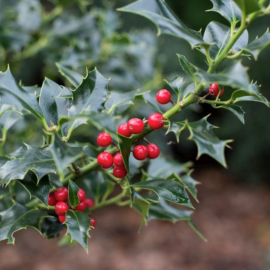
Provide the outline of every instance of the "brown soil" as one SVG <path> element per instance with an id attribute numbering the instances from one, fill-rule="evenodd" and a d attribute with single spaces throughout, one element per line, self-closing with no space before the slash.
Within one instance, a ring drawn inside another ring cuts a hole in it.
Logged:
<path id="1" fill-rule="evenodd" d="M 218 171 L 209 171 L 200 174 L 197 178 L 203 183 L 199 187 L 199 195 L 200 203 L 197 208 L 193 219 L 208 239 L 208 243 L 202 242 L 185 223 L 172 224 L 168 222 L 151 222 L 138 234 L 139 215 L 127 207 L 123 208 L 111 207 L 95 213 L 98 225 L 96 230 L 91 233 L 92 237 L 89 242 L 89 254 L 87 255 L 79 245 L 57 248 L 57 243 L 59 239 L 47 240 L 43 238 L 35 231 L 30 229 L 16 233 L 16 246 L 0 243 L 0 270 L 7 270 L 78 270 L 86 269 L 99 270 L 216 270 L 265 270 L 270 269 L 270 262 L 267 266 L 267 259 L 270 255 L 270 190 L 266 188 L 254 189 L 235 184 L 232 179 Z"/>

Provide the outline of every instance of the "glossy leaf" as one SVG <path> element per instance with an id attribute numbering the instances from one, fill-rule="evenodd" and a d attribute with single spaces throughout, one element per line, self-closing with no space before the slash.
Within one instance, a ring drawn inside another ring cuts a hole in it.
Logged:
<path id="1" fill-rule="evenodd" d="M 194 82 L 196 82 L 196 79 L 195 74 L 194 74 L 192 65 L 191 65 L 184 55 L 181 55 L 177 54 L 179 62 L 184 72 L 188 74 L 189 76 L 193 78 Z"/>
<path id="2" fill-rule="evenodd" d="M 132 207 L 141 214 L 141 220 L 140 229 L 147 221 L 147 219 L 149 212 L 150 203 L 142 196 L 138 193 L 134 191 L 133 190 L 132 199 Z"/>
<path id="3" fill-rule="evenodd" d="M 163 199 L 160 199 L 158 204 L 152 204 L 149 209 L 149 214 L 147 219 L 148 221 L 153 220 L 165 220 L 170 221 L 174 223 L 180 221 L 189 221 L 193 212 L 189 210 L 183 210 L 175 207 L 168 203 Z"/>
<path id="4" fill-rule="evenodd" d="M 252 84 L 251 83 L 251 88 L 252 86 L 253 90 L 252 92 L 243 90 L 238 90 L 233 92 L 231 96 L 231 101 L 232 99 L 233 103 L 243 102 L 247 101 L 263 103 L 265 105 L 269 107 L 269 102 L 259 91 L 256 85 Z"/>
<path id="5" fill-rule="evenodd" d="M 247 15 L 260 10 L 261 9 L 260 5 L 259 5 L 257 0 L 234 0 L 234 1 L 238 6 L 241 10 L 241 11 Z"/>
<path id="6" fill-rule="evenodd" d="M 191 177 L 191 173 L 194 171 L 191 171 L 186 174 L 181 176 L 180 177 L 181 181 L 185 186 L 186 188 L 190 193 L 197 203 L 198 201 L 199 203 L 197 196 L 197 190 L 196 186 L 200 183 Z"/>
<path id="7" fill-rule="evenodd" d="M 176 175 L 189 171 L 189 168 L 192 164 L 190 162 L 186 163 L 181 163 L 172 159 L 169 159 L 162 156 L 160 156 L 156 159 L 151 160 L 148 168 L 147 173 L 151 178 L 160 177 L 158 178 L 162 177 L 166 178 L 167 177 L 173 173 Z"/>
<path id="8" fill-rule="evenodd" d="M 19 182 L 25 189 L 29 194 L 31 200 L 33 196 L 34 197 L 38 198 L 40 201 L 46 205 L 48 205 L 48 196 L 51 189 L 51 188 L 48 176 L 44 176 L 37 184 L 36 176 L 32 177 L 31 174 L 27 174 L 29 175 L 26 175 L 25 179 Z"/>
<path id="9" fill-rule="evenodd" d="M 220 54 L 226 46 L 230 40 L 231 34 L 231 30 L 229 27 L 218 22 L 210 22 L 207 26 L 205 31 L 204 34 L 204 40 L 209 43 L 211 43 L 214 45 L 211 45 L 209 50 L 211 59 L 216 59 Z M 246 29 L 243 33 L 235 43 L 231 49 L 232 54 L 235 54 L 244 48 L 248 43 L 248 32 Z"/>
<path id="10" fill-rule="evenodd" d="M 199 44 L 203 44 L 205 43 L 202 38 L 201 34 L 189 28 L 181 22 L 171 10 L 164 0 L 140 0 L 130 4 L 120 9 L 120 11 L 133 13 L 144 17 L 152 21 L 157 27 L 158 31 L 158 35 L 165 34 L 172 35 L 185 40 L 193 47 Z"/>
<path id="11" fill-rule="evenodd" d="M 247 91 L 251 93 L 257 94 L 257 93 L 254 88 L 250 83 L 250 81 L 249 77 L 247 73 L 247 69 L 239 62 L 232 62 L 232 64 L 226 69 L 218 73 L 214 74 L 210 74 L 201 70 L 200 75 L 203 78 L 206 83 L 210 85 L 213 81 L 221 85 L 225 85 L 234 88 L 242 89 Z"/>
<path id="12" fill-rule="evenodd" d="M 90 218 L 85 213 L 76 211 L 69 210 L 66 214 L 66 219 L 65 223 L 67 226 L 67 233 L 71 234 L 71 239 L 76 241 L 77 242 L 88 252 L 88 242 L 90 226 Z"/>
<path id="13" fill-rule="evenodd" d="M 129 171 L 129 161 L 130 151 L 131 153 L 132 140 L 129 138 L 122 136 L 118 134 L 118 138 L 119 148 L 124 161 L 125 167 L 127 171 L 128 173 Z"/>
<path id="14" fill-rule="evenodd" d="M 60 95 L 63 89 L 56 83 L 48 79 L 45 79 L 42 86 L 39 100 L 39 104 L 45 118 L 48 127 L 55 126 L 59 125 L 58 124 L 59 116 L 59 112 L 61 108 L 57 108 L 66 105 L 60 101 L 65 101 L 62 99 L 57 98 L 57 96 Z"/>
<path id="15" fill-rule="evenodd" d="M 47 174 L 56 172 L 56 168 L 53 159 L 49 150 L 45 148 L 38 148 L 27 145 L 25 145 L 15 152 L 10 155 L 11 159 L 4 164 L 0 169 L 0 185 L 8 184 L 11 181 L 19 179 L 23 180 L 28 172 L 31 171 L 36 175 L 38 181 Z"/>
<path id="16" fill-rule="evenodd" d="M 1 223 L 0 230 L 0 241 L 7 239 L 8 244 L 14 244 L 15 240 L 13 234 L 18 231 L 30 227 L 35 229 L 39 232 L 40 232 L 40 228 L 41 222 L 48 214 L 44 211 L 40 210 L 29 210 L 23 206 L 19 204 L 14 204 L 12 207 L 2 212 L 0 212 L 1 220 L 0 225 Z"/>
<path id="17" fill-rule="evenodd" d="M 208 116 L 198 121 L 188 123 L 188 128 L 190 132 L 190 136 L 189 139 L 193 140 L 196 144 L 198 149 L 198 153 L 197 158 L 199 158 L 202 154 L 206 154 L 212 157 L 225 167 L 227 166 L 226 163 L 224 154 L 225 148 L 231 140 L 222 141 L 224 140 L 219 140 L 217 136 L 214 134 L 213 130 L 214 126 L 207 122 L 207 120 Z"/>
<path id="18" fill-rule="evenodd" d="M 264 35 L 263 35 L 259 38 L 257 38 L 247 45 L 244 49 L 247 52 L 253 55 L 253 57 L 257 60 L 259 55 L 261 51 L 265 49 L 265 48 L 270 46 L 270 37 L 269 28 Z"/>
<path id="19" fill-rule="evenodd" d="M 212 4 L 213 2 L 213 8 L 209 11 L 214 11 L 219 13 L 220 14 L 227 20 L 230 22 L 235 22 L 240 21 L 242 16 L 241 11 L 237 5 L 231 0 L 211 0 Z"/>
<path id="20" fill-rule="evenodd" d="M 53 159 L 57 168 L 60 178 L 61 180 L 64 176 L 64 172 L 70 164 L 74 162 L 78 159 L 82 157 L 84 154 L 82 148 L 78 147 L 72 147 L 68 144 L 64 142 L 60 139 L 58 135 L 54 135 L 52 141 L 52 142 L 48 148 L 51 153 Z"/>
<path id="21" fill-rule="evenodd" d="M 171 81 L 169 81 L 165 80 L 165 81 L 177 95 L 181 95 L 183 91 L 184 85 L 185 83 L 183 77 L 178 76 L 176 77 Z"/>
<path id="22" fill-rule="evenodd" d="M 72 207 L 76 207 L 79 203 L 79 202 L 78 194 L 79 188 L 73 181 L 69 180 L 68 189 L 69 203 L 70 203 Z"/>
<path id="23" fill-rule="evenodd" d="M 60 74 L 64 76 L 73 86 L 77 88 L 81 83 L 83 79 L 83 77 L 82 75 L 67 67 L 58 63 L 56 63 L 56 65 Z"/>
<path id="24" fill-rule="evenodd" d="M 244 116 L 245 112 L 243 110 L 241 106 L 235 105 L 223 105 L 219 106 L 215 106 L 214 108 L 219 109 L 224 109 L 228 110 L 234 114 L 241 122 L 241 123 L 245 124 L 245 121 Z"/>
<path id="25" fill-rule="evenodd" d="M 37 99 L 35 95 L 31 94 L 18 85 L 15 80 L 9 69 L 4 73 L 0 72 L 0 92 L 1 102 L 10 105 L 14 106 L 19 109 L 21 110 L 25 110 L 29 112 L 39 119 L 43 119 L 42 112 L 39 106 Z"/>
<path id="26" fill-rule="evenodd" d="M 104 108 L 102 104 L 106 101 L 108 94 L 108 80 L 106 79 L 95 69 L 88 74 L 83 80 L 82 82 L 76 90 L 72 91 L 73 95 L 73 99 L 72 104 L 69 109 L 69 117 L 76 117 L 81 116 L 88 115 L 92 112 L 100 112 Z M 72 121 L 68 122 L 66 127 L 64 129 L 65 135 L 70 135 L 73 130 L 80 125 L 86 123 L 88 119 L 79 118 Z"/>
<path id="27" fill-rule="evenodd" d="M 187 125 L 186 122 L 172 122 L 170 121 L 168 130 L 167 130 L 166 134 L 171 133 L 173 133 L 175 136 L 178 143 L 179 143 L 180 139 L 180 136 L 183 130 L 186 129 Z"/>
<path id="28" fill-rule="evenodd" d="M 149 180 L 131 185 L 131 187 L 138 188 L 147 189 L 145 190 L 150 190 L 156 193 L 159 197 L 174 203 L 193 208 L 192 204 L 191 203 L 184 187 L 178 183 L 172 180 L 156 179 L 154 180 Z"/>

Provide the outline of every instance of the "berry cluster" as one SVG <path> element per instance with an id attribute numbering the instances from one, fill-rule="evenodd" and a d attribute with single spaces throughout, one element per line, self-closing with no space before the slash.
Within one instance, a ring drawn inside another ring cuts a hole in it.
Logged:
<path id="1" fill-rule="evenodd" d="M 49 193 L 48 200 L 48 205 L 53 206 L 55 206 L 55 211 L 58 216 L 60 222 L 63 223 L 66 221 L 66 212 L 72 207 L 67 203 L 68 199 L 68 189 L 65 187 L 60 187 L 62 188 L 58 188 L 54 191 Z M 86 198 L 86 195 L 83 189 L 80 188 L 77 194 L 79 200 L 79 204 L 74 208 L 74 210 L 79 211 L 83 211 L 87 208 L 92 208 L 95 204 L 94 200 L 90 198 Z M 90 222 L 93 227 L 95 227 L 96 221 L 91 217 L 90 216 L 91 220 Z"/>

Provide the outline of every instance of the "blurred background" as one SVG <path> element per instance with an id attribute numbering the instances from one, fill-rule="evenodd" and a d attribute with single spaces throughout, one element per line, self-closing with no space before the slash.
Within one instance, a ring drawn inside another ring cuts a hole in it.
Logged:
<path id="1" fill-rule="evenodd" d="M 90 240 L 88 256 L 79 246 L 57 248 L 59 238 L 49 241 L 41 237 L 33 229 L 16 233 L 16 246 L 8 246 L 4 243 L 0 243 L 0 270 L 19 269 L 73 269 L 77 267 L 100 269 L 130 269 L 157 270 L 167 268 L 167 270 L 211 270 L 270 269 L 270 197 L 269 178 L 270 142 L 269 109 L 260 103 L 242 104 L 245 111 L 246 124 L 242 125 L 234 115 L 227 111 L 211 109 L 208 105 L 202 107 L 194 106 L 177 116 L 179 120 L 187 119 L 196 120 L 211 113 L 209 121 L 221 128 L 214 131 L 222 139 L 234 139 L 231 150 L 226 151 L 228 170 L 223 169 L 218 163 L 206 156 L 196 161 L 196 146 L 191 142 L 186 140 L 187 134 L 183 134 L 179 145 L 168 146 L 164 143 L 163 152 L 182 162 L 193 161 L 195 170 L 194 178 L 201 182 L 199 189 L 200 204 L 196 206 L 194 220 L 208 240 L 208 244 L 201 241 L 184 223 L 172 224 L 165 222 L 152 222 L 138 234 L 139 215 L 128 208 L 110 207 L 95 213 L 98 225 Z M 0 70 L 4 72 L 9 64 L 16 79 L 26 86 L 41 86 L 43 79 L 47 77 L 62 84 L 68 84 L 58 71 L 55 63 L 74 68 L 84 75 L 86 66 L 89 70 L 97 67 L 104 76 L 111 79 L 110 88 L 125 92 L 140 88 L 155 91 L 166 86 L 164 79 L 171 79 L 182 73 L 176 54 L 184 54 L 193 63 L 201 67 L 205 67 L 203 55 L 179 39 L 168 36 L 156 37 L 156 29 L 152 23 L 140 16 L 116 12 L 116 8 L 129 4 L 131 0 L 100 1 L 66 0 L 43 1 L 35 0 L 1 0 L 0 5 Z M 204 11 L 212 8 L 210 0 L 197 0 L 184 1 L 168 0 L 166 1 L 183 22 L 191 28 L 197 30 L 204 29 L 211 20 L 228 23 L 216 13 Z M 270 88 L 269 69 L 270 49 L 261 52 L 258 62 L 251 59 L 243 59 L 243 63 L 249 67 L 250 78 L 262 85 L 261 91 L 270 100 Z M 16 124 L 12 129 L 23 138 L 25 142 L 35 141 L 40 144 L 40 134 L 34 133 L 36 123 L 30 118 Z M 269 17 L 257 19 L 249 28 L 249 41 L 263 34 L 270 25 Z M 13 151 L 21 142 L 21 138 L 14 136 L 11 130 L 6 151 Z M 140 106 L 141 117 L 148 114 L 152 109 L 138 101 L 134 106 Z M 173 137 L 161 135 L 149 139 L 154 142 L 163 140 L 172 141 Z M 76 132 L 76 136 L 83 136 L 88 127 L 86 126 Z M 134 115 L 132 106 L 125 116 Z"/>

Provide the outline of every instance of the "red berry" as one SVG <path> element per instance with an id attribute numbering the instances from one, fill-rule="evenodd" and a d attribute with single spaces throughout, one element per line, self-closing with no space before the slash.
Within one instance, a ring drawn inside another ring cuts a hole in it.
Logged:
<path id="1" fill-rule="evenodd" d="M 127 171 L 126 171 L 125 167 L 119 167 L 115 166 L 113 169 L 113 175 L 118 178 L 123 178 L 127 175 Z"/>
<path id="2" fill-rule="evenodd" d="M 54 194 L 54 198 L 55 196 L 56 201 L 67 201 L 68 197 L 68 189 L 65 187 L 61 187 L 63 188 L 57 188 Z"/>
<path id="3" fill-rule="evenodd" d="M 87 206 L 85 201 L 83 201 L 79 203 L 75 208 L 75 210 L 80 211 L 84 211 L 86 207 Z"/>
<path id="4" fill-rule="evenodd" d="M 138 160 L 142 160 L 146 159 L 146 158 L 148 154 L 148 152 L 147 147 L 146 147 L 143 145 L 138 145 L 134 147 L 133 152 L 133 156 L 136 157 L 134 158 Z"/>
<path id="5" fill-rule="evenodd" d="M 98 155 L 97 160 L 98 163 L 101 167 L 106 169 L 111 167 L 113 164 L 113 157 L 110 153 L 106 152 L 103 152 Z"/>
<path id="6" fill-rule="evenodd" d="M 89 218 L 91 219 L 90 222 L 91 226 L 95 228 L 96 226 L 96 220 L 92 217 Z"/>
<path id="7" fill-rule="evenodd" d="M 114 156 L 113 161 L 114 165 L 118 167 L 124 167 L 124 163 L 123 158 L 121 154 L 122 153 L 118 153 Z"/>
<path id="8" fill-rule="evenodd" d="M 126 137 L 130 137 L 132 135 L 128 128 L 128 124 L 126 123 L 122 123 L 124 124 L 119 125 L 118 130 L 118 134 L 119 134 Z"/>
<path id="9" fill-rule="evenodd" d="M 162 90 L 158 91 L 156 98 L 158 102 L 158 103 L 162 104 L 166 104 L 170 102 L 171 100 L 171 94 L 168 90 L 164 89 L 160 89 Z"/>
<path id="10" fill-rule="evenodd" d="M 57 202 L 54 196 L 55 192 L 50 192 L 48 198 L 48 205 L 50 206 L 54 206 Z"/>
<path id="11" fill-rule="evenodd" d="M 149 116 L 148 121 L 149 126 L 153 129 L 159 129 L 163 127 L 164 125 L 165 124 L 163 115 L 159 113 L 153 113 L 153 114 Z"/>
<path id="12" fill-rule="evenodd" d="M 95 205 L 95 201 L 94 200 L 90 198 L 86 198 L 85 201 L 87 209 L 88 208 L 90 208 L 94 206 Z"/>
<path id="13" fill-rule="evenodd" d="M 69 208 L 67 204 L 68 203 L 62 202 L 57 202 L 55 206 L 55 210 L 56 214 L 60 216 L 65 215 L 65 214 L 68 210 Z"/>
<path id="14" fill-rule="evenodd" d="M 129 120 L 127 124 L 128 126 L 129 131 L 133 134 L 137 134 L 141 133 L 144 129 L 144 124 L 142 120 L 138 118 L 133 118 Z"/>
<path id="15" fill-rule="evenodd" d="M 103 132 L 99 134 L 97 138 L 97 144 L 102 147 L 108 147 L 112 142 L 112 137 L 107 133 Z"/>
<path id="16" fill-rule="evenodd" d="M 157 158 L 160 154 L 160 150 L 158 146 L 154 144 L 150 144 L 147 146 L 148 154 L 148 158 L 153 159 Z"/>
<path id="17" fill-rule="evenodd" d="M 86 196 L 86 195 L 83 189 L 80 188 L 77 194 L 80 202 L 84 201 Z"/>
<path id="18" fill-rule="evenodd" d="M 58 217 L 60 222 L 63 223 L 66 221 L 66 216 L 64 215 L 59 215 Z"/>
<path id="19" fill-rule="evenodd" d="M 217 83 L 212 83 L 209 88 L 209 91 L 212 96 L 217 97 L 220 91 L 220 95 L 218 96 L 222 96 L 224 92 L 224 87 L 221 92 L 219 86 Z"/>

